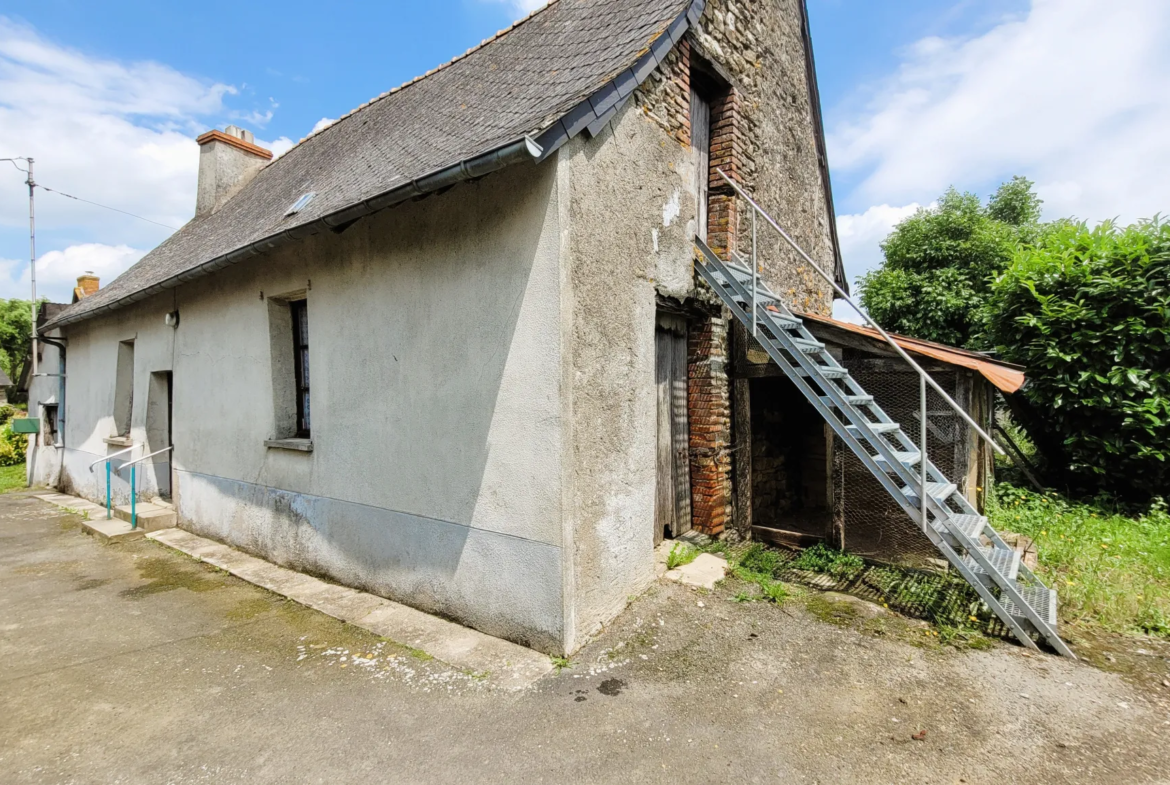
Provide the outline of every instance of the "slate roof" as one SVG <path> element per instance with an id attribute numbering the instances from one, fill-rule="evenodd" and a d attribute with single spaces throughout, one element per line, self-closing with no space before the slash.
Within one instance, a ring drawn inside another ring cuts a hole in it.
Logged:
<path id="1" fill-rule="evenodd" d="M 194 277 L 199 268 L 236 250 L 301 227 L 306 228 L 322 219 L 473 157 L 552 130 L 555 136 L 567 137 L 559 121 L 640 60 L 648 61 L 642 79 L 657 65 L 648 50 L 666 32 L 662 56 L 686 30 L 688 10 L 697 20 L 703 0 L 554 0 L 550 4 L 458 58 L 358 108 L 329 127 L 309 137 L 270 164 L 218 211 L 191 221 L 110 284 L 66 310 L 50 327 L 75 321 L 141 299 Z M 284 214 L 297 198 L 310 190 L 317 194 L 305 210 L 286 218 Z"/>

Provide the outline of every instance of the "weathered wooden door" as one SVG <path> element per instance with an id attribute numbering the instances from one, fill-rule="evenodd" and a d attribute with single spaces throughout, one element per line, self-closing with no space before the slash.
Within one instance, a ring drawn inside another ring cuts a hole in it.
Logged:
<path id="1" fill-rule="evenodd" d="M 691 508 L 689 462 L 689 432 L 687 414 L 687 372 L 686 323 L 682 318 L 660 315 L 656 332 L 657 432 L 657 488 L 654 541 L 658 545 L 666 534 L 676 537 L 691 529 Z"/>
<path id="2" fill-rule="evenodd" d="M 708 194 L 710 171 L 710 107 L 708 102 L 692 87 L 691 96 L 691 142 L 696 155 L 697 234 L 705 243 L 707 239 L 708 213 Z"/>

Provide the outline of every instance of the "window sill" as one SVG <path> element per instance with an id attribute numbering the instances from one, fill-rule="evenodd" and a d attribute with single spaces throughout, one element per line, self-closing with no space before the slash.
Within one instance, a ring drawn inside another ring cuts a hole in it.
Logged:
<path id="1" fill-rule="evenodd" d="M 111 436 L 103 439 L 104 443 L 111 446 L 124 447 L 129 447 L 133 445 L 131 438 L 127 436 Z"/>
<path id="2" fill-rule="evenodd" d="M 303 438 L 284 438 L 282 439 L 275 439 L 265 440 L 264 445 L 269 448 L 282 449 L 303 452 L 313 452 L 313 443 L 311 439 Z"/>

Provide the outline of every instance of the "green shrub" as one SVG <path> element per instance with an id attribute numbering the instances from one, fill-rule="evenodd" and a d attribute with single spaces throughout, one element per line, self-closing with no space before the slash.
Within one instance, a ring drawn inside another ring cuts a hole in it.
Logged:
<path id="1" fill-rule="evenodd" d="M 989 307 L 989 334 L 1004 359 L 1025 365 L 1028 370 L 1024 424 L 1058 481 L 1082 495 L 1104 491 L 1138 502 L 1166 492 L 1170 480 L 1170 226 L 1156 218 L 1121 229 L 1109 221 L 1095 228 L 1067 222 L 1050 225 L 1032 245 L 1019 247 L 1009 269 L 995 282 Z"/>
<path id="2" fill-rule="evenodd" d="M 882 267 L 863 276 L 857 283 L 863 306 L 876 321 L 891 331 L 957 346 L 979 348 L 983 341 L 985 306 L 991 280 L 1009 266 L 1017 244 L 1029 242 L 1036 233 L 1041 204 L 1027 179 L 1018 176 L 1002 184 L 985 207 L 976 195 L 948 189 L 935 204 L 921 209 L 900 223 L 881 245 L 885 259 Z"/>
<path id="3" fill-rule="evenodd" d="M 13 466 L 25 463 L 28 439 L 27 435 L 13 433 L 11 421 L 7 421 L 0 429 L 0 466 Z"/>

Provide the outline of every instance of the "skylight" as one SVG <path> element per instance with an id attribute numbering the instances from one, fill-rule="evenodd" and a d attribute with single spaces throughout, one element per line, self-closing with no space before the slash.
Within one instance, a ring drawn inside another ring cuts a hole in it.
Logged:
<path id="1" fill-rule="evenodd" d="M 298 198 L 285 214 L 286 217 L 298 213 L 306 207 L 312 200 L 316 196 L 315 192 L 308 192 Z"/>

